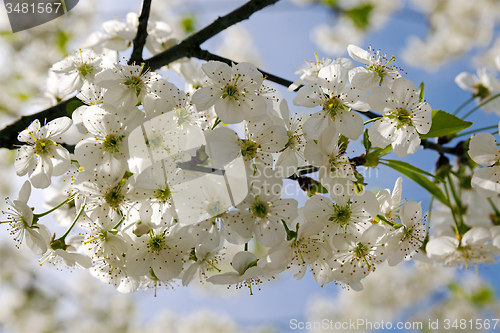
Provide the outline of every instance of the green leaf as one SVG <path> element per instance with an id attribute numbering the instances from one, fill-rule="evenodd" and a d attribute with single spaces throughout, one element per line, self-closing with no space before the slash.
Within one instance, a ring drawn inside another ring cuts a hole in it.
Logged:
<path id="1" fill-rule="evenodd" d="M 419 103 L 423 102 L 424 98 L 425 85 L 424 82 L 421 82 L 419 89 Z"/>
<path id="2" fill-rule="evenodd" d="M 444 194 L 442 190 L 433 182 L 427 178 L 421 173 L 430 174 L 405 162 L 392 160 L 388 160 L 383 164 L 399 172 L 414 181 L 425 189 L 433 196 L 447 206 L 450 207 L 450 204 L 447 198 Z"/>
<path id="3" fill-rule="evenodd" d="M 467 121 L 463 120 L 451 114 L 441 110 L 432 110 L 432 124 L 431 128 L 427 134 L 422 134 L 419 136 L 423 139 L 453 135 L 471 126 L 474 123 Z"/>
<path id="4" fill-rule="evenodd" d="M 343 11 L 343 13 L 347 18 L 351 19 L 353 23 L 357 28 L 361 30 L 365 30 L 369 27 L 370 19 L 371 14 L 374 8 L 373 4 L 368 3 Z"/>
<path id="5" fill-rule="evenodd" d="M 306 194 L 309 198 L 317 193 L 325 194 L 329 192 L 328 191 L 320 182 L 313 180 L 312 179 L 312 183 L 309 189 L 309 190 L 306 191 Z"/>
<path id="6" fill-rule="evenodd" d="M 370 142 L 368 133 L 368 129 L 365 129 L 363 136 L 363 144 L 364 146 L 367 153 L 372 146 L 371 142 Z"/>
<path id="7" fill-rule="evenodd" d="M 70 117 L 71 117 L 73 112 L 78 108 L 83 105 L 85 104 L 79 100 L 72 100 L 68 102 L 66 106 L 66 111 L 69 116 Z"/>
<path id="8" fill-rule="evenodd" d="M 411 170 L 414 172 L 429 176 L 434 178 L 438 181 L 440 182 L 444 182 L 446 181 L 442 178 L 412 165 L 406 162 L 401 161 L 397 160 L 383 160 L 384 162 L 388 162 L 392 165 L 396 165 L 397 167 L 404 168 Z"/>

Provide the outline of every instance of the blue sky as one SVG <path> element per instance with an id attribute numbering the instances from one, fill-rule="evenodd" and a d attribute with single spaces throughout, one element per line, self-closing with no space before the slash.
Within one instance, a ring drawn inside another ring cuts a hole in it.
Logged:
<path id="1" fill-rule="evenodd" d="M 195 309 L 206 308 L 227 313 L 243 325 L 257 326 L 262 323 L 266 323 L 277 328 L 281 332 L 287 331 L 289 319 L 305 320 L 305 308 L 314 295 L 331 295 L 333 298 L 340 288 L 332 284 L 320 287 L 309 272 L 302 281 L 295 281 L 286 271 L 276 281 L 262 284 L 262 291 L 255 291 L 252 297 L 246 289 L 229 292 L 230 297 L 225 297 L 226 290 L 222 288 L 219 294 L 197 292 L 195 288 L 185 288 L 179 287 L 174 290 L 161 290 L 155 299 L 151 293 L 134 295 L 144 315 L 153 317 L 158 309 L 166 307 L 182 313 L 192 313 Z M 320 52 L 310 39 L 310 31 L 320 22 L 332 20 L 324 8 L 317 6 L 310 9 L 296 7 L 289 1 L 283 0 L 255 15 L 241 24 L 249 30 L 264 61 L 262 69 L 292 81 L 296 79 L 295 70 L 304 60 L 313 60 L 315 51 L 321 57 L 327 55 Z M 368 44 L 398 58 L 396 64 L 404 68 L 408 73 L 406 77 L 418 84 L 425 82 L 425 98 L 432 108 L 452 112 L 462 103 L 470 97 L 469 93 L 461 90 L 454 82 L 455 76 L 462 71 L 475 72 L 470 55 L 457 59 L 434 73 L 411 67 L 401 61 L 401 51 L 409 34 L 414 34 L 423 37 L 428 29 L 421 17 L 413 12 L 405 10 L 389 21 L 385 28 L 367 36 L 364 44 L 359 46 L 366 49 Z M 245 2 L 240 0 L 224 1 L 198 1 L 201 6 L 199 28 L 209 23 L 219 15 L 223 15 Z M 136 6 L 138 1 L 103 1 L 99 21 L 115 18 L 123 19 L 128 11 L 139 10 Z M 433 172 L 437 152 L 419 150 L 415 155 L 402 159 L 427 171 Z M 403 197 L 409 199 L 422 202 L 425 211 L 429 204 L 429 194 L 406 178 L 403 183 Z M 399 174 L 380 166 L 378 178 L 371 178 L 370 186 L 375 189 L 392 188 Z M 470 119 L 475 121 L 474 129 L 498 123 L 498 116 L 479 111 Z M 497 277 L 500 272 L 499 266 L 493 266 L 486 269 L 480 269 L 480 274 L 487 280 L 495 284 L 497 295 L 500 295 Z M 287 92 L 285 87 L 276 87 L 288 101 L 293 112 L 302 111 L 293 105 L 292 100 L 296 93 Z M 215 37 L 201 46 L 213 52 L 221 38 Z M 100 29 L 98 19 L 94 30 Z M 121 9 L 115 11 L 118 2 Z M 389 158 L 397 158 L 394 154 Z M 304 196 L 298 200 L 303 202 Z"/>

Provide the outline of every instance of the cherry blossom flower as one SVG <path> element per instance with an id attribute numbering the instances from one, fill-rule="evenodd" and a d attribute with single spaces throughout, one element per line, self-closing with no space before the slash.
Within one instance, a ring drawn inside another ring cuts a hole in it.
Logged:
<path id="1" fill-rule="evenodd" d="M 413 253 L 418 252 L 423 243 L 426 236 L 426 231 L 423 222 L 421 204 L 414 201 L 408 201 L 401 207 L 399 216 L 401 221 L 402 226 L 393 233 L 388 241 L 391 251 L 387 259 L 390 266 L 394 266 L 401 262 L 404 259 L 409 260 L 413 254 Z"/>
<path id="2" fill-rule="evenodd" d="M 75 202 L 78 210 L 84 198 L 86 202 L 85 209 L 85 213 L 92 219 L 108 216 L 111 218 L 116 214 L 127 216 L 136 204 L 135 196 L 133 194 L 130 180 L 122 179 L 118 180 L 114 183 L 110 183 L 102 178 L 97 176 L 93 173 L 88 171 L 84 171 L 79 173 L 73 185 L 78 191 Z"/>
<path id="3" fill-rule="evenodd" d="M 238 217 L 239 221 L 233 222 L 242 226 L 246 225 L 250 232 L 254 230 L 257 241 L 263 246 L 272 247 L 278 245 L 286 239 L 286 232 L 282 220 L 286 223 L 291 223 L 297 216 L 297 208 L 298 202 L 294 199 L 281 199 L 281 192 L 283 185 L 283 181 L 274 174 L 272 170 L 267 169 L 258 176 L 251 180 L 252 187 L 246 199 L 240 204 L 235 207 L 241 210 Z"/>
<path id="4" fill-rule="evenodd" d="M 267 262 L 268 267 L 272 267 L 278 270 L 282 270 L 286 268 L 293 275 L 295 279 L 300 280 L 306 272 L 307 266 L 313 264 L 323 253 L 331 253 L 332 249 L 328 245 L 322 241 L 322 232 L 325 227 L 323 223 L 315 222 L 310 222 L 304 219 L 303 209 L 299 209 L 297 219 L 295 219 L 287 233 L 287 241 L 269 249 L 267 258 Z"/>
<path id="5" fill-rule="evenodd" d="M 386 55 L 380 53 L 380 49 L 375 52 L 370 46 L 368 51 L 364 50 L 357 46 L 350 44 L 347 48 L 349 55 L 355 60 L 363 63 L 368 67 L 357 67 L 349 72 L 349 79 L 352 85 L 362 90 L 369 91 L 378 86 L 382 86 L 383 85 L 390 88 L 395 80 L 401 76 L 396 68 L 388 65 L 394 58 L 387 60 Z"/>
<path id="6" fill-rule="evenodd" d="M 371 272 L 375 271 L 377 265 L 384 261 L 388 254 L 388 250 L 385 246 L 385 229 L 378 225 L 373 225 L 366 229 L 360 238 L 355 238 L 350 236 L 338 235 L 333 236 L 332 240 L 332 244 L 335 250 L 332 259 L 335 263 L 333 274 L 334 279 L 342 282 L 348 285 L 354 290 L 358 291 L 364 289 L 360 281 L 364 278 Z"/>
<path id="7" fill-rule="evenodd" d="M 13 201 L 7 198 L 7 204 L 10 206 L 8 212 L 1 212 L 7 215 L 7 221 L 0 222 L 1 223 L 9 223 L 10 227 L 10 234 L 14 236 L 14 240 L 18 243 L 17 248 L 25 238 L 27 246 L 36 254 L 42 254 L 47 250 L 50 237 L 49 230 L 45 226 L 34 221 L 34 215 L 32 209 L 26 204 L 31 194 L 31 187 L 29 182 L 25 181 L 19 192 L 18 199 Z"/>
<path id="8" fill-rule="evenodd" d="M 151 85 L 155 95 L 148 95 L 143 102 L 147 118 L 151 118 L 169 112 L 173 112 L 173 116 L 179 139 L 179 148 L 182 150 L 188 150 L 205 144 L 205 139 L 201 125 L 207 121 L 203 114 L 197 111 L 196 107 L 191 102 L 191 98 L 171 83 L 163 80 L 161 80 Z"/>
<path id="9" fill-rule="evenodd" d="M 500 92 L 500 82 L 494 77 L 486 71 L 486 68 L 478 68 L 476 75 L 466 72 L 462 72 L 455 77 L 455 83 L 462 89 L 472 92 L 477 104 L 481 104 L 487 100 Z M 488 113 L 495 112 L 500 113 L 500 100 L 497 98 L 483 105 L 482 109 Z"/>
<path id="10" fill-rule="evenodd" d="M 384 87 L 378 87 L 374 88 L 369 96 L 368 101 L 370 105 L 374 110 L 383 113 L 383 118 L 377 121 L 369 128 L 368 132 L 370 140 L 373 146 L 383 148 L 390 144 L 398 157 L 403 157 L 414 153 L 418 150 L 421 141 L 419 134 L 427 134 L 431 127 L 431 109 L 430 105 L 424 102 L 419 102 L 419 92 L 415 84 L 410 80 L 403 78 L 398 78 L 393 83 L 391 89 Z"/>
<path id="11" fill-rule="evenodd" d="M 347 75 L 347 71 L 341 64 L 333 64 L 320 70 L 317 85 L 308 85 L 301 88 L 292 102 L 296 105 L 311 108 L 318 106 L 322 107 L 321 111 L 312 115 L 305 123 L 303 127 L 304 134 L 308 140 L 316 139 L 323 130 L 329 126 L 334 125 L 339 132 L 345 136 L 356 141 L 363 131 L 363 121 L 360 115 L 351 110 L 363 111 L 367 111 L 371 108 L 366 101 L 369 94 L 354 87 L 346 87 Z"/>
<path id="12" fill-rule="evenodd" d="M 352 69 L 354 66 L 350 59 L 340 57 L 336 59 L 326 58 L 318 59 L 317 54 L 316 54 L 316 61 L 306 61 L 301 65 L 301 69 L 295 72 L 295 75 L 300 75 L 300 78 L 288 87 L 288 91 L 292 91 L 296 89 L 304 83 L 309 84 L 317 84 L 318 74 L 321 69 L 336 63 L 340 64 L 348 70 Z"/>
<path id="13" fill-rule="evenodd" d="M 401 197 L 402 191 L 402 177 L 399 177 L 396 181 L 391 195 L 390 191 L 388 189 L 382 190 L 377 194 L 377 200 L 380 206 L 380 213 L 388 220 L 395 223 L 399 210 L 402 205 Z"/>
<path id="14" fill-rule="evenodd" d="M 119 292 L 124 293 L 129 293 L 136 292 L 140 285 L 140 281 L 139 277 L 131 274 L 129 269 L 121 264 L 121 266 L 111 265 L 104 261 L 100 261 L 90 268 L 89 270 L 92 275 L 98 279 L 103 282 L 114 286 Z"/>
<path id="15" fill-rule="evenodd" d="M 93 82 L 95 75 L 101 71 L 101 57 L 95 55 L 94 51 L 89 51 L 84 53 L 80 50 L 75 56 L 69 56 L 53 65 L 51 69 L 52 71 L 61 75 L 59 79 L 59 90 L 64 95 L 68 95 L 81 88 L 86 81 Z"/>
<path id="16" fill-rule="evenodd" d="M 322 132 L 317 141 L 308 141 L 306 145 L 304 154 L 307 161 L 313 165 L 319 167 L 319 179 L 322 183 L 326 183 L 330 178 L 344 178 L 352 181 L 356 181 L 353 169 L 349 160 L 345 155 L 345 151 L 339 147 L 338 143 L 339 139 L 339 134 L 335 126 L 329 126 Z"/>
<path id="17" fill-rule="evenodd" d="M 127 253 L 127 243 L 115 228 L 121 221 L 121 216 L 115 215 L 113 219 L 107 216 L 98 217 L 92 221 L 82 225 L 85 228 L 89 230 L 84 236 L 83 245 L 84 252 L 90 256 L 93 260 L 102 259 L 114 265 L 123 261 L 123 254 Z"/>
<path id="18" fill-rule="evenodd" d="M 302 130 L 302 126 L 303 122 L 302 118 L 294 116 L 293 119 L 286 100 L 282 99 L 279 105 L 280 112 L 285 124 L 287 131 L 288 140 L 284 147 L 280 152 L 279 156 L 276 162 L 275 169 L 280 171 L 283 178 L 288 177 L 295 173 L 298 167 L 304 165 L 305 161 L 304 157 L 305 145 L 305 139 Z"/>
<path id="19" fill-rule="evenodd" d="M 106 69 L 96 74 L 94 83 L 99 86 L 107 89 L 104 95 L 104 102 L 115 105 L 119 105 L 134 106 L 141 101 L 147 94 L 151 93 L 152 83 L 162 78 L 156 73 L 150 71 L 144 68 L 144 64 L 131 66 L 118 64 L 115 64 L 113 68 Z"/>
<path id="20" fill-rule="evenodd" d="M 60 139 L 60 135 L 67 131 L 72 124 L 72 120 L 67 117 L 62 117 L 51 121 L 42 127 L 38 119 L 32 122 L 28 128 L 19 133 L 18 140 L 22 142 L 26 142 L 30 145 L 24 145 L 18 150 L 18 154 L 15 163 L 16 172 L 18 176 L 22 176 L 28 173 L 32 185 L 37 188 L 45 188 L 50 185 L 52 176 L 59 176 L 65 173 L 69 169 L 71 162 L 68 151 L 55 141 Z"/>
<path id="21" fill-rule="evenodd" d="M 460 240 L 456 237 L 442 236 L 432 239 L 427 243 L 426 250 L 429 257 L 437 261 L 443 262 L 447 266 L 453 266 L 464 265 L 467 269 L 469 264 L 490 263 L 496 263 L 494 257 L 500 254 L 500 251 L 490 242 L 492 235 L 489 230 L 481 227 L 474 227 L 465 233 Z"/>
<path id="22" fill-rule="evenodd" d="M 215 285 L 236 285 L 236 289 L 246 285 L 250 290 L 250 294 L 253 295 L 251 286 L 260 284 L 262 282 L 261 278 L 270 278 L 273 272 L 265 268 L 266 260 L 257 260 L 256 256 L 252 253 L 247 251 L 242 251 L 235 254 L 232 260 L 231 264 L 235 271 L 211 276 L 207 281 Z"/>
<path id="23" fill-rule="evenodd" d="M 134 38 L 135 38 L 136 32 L 131 26 L 126 23 L 117 21 L 117 19 L 103 22 L 102 28 L 105 33 L 99 32 L 95 32 L 88 36 L 86 40 L 83 42 L 82 46 L 86 48 L 91 48 L 100 53 L 105 49 L 109 49 L 119 51 L 124 51 L 130 47 Z"/>
<path id="24" fill-rule="evenodd" d="M 179 276 L 183 268 L 182 255 L 188 252 L 189 243 L 183 238 L 182 231 L 178 225 L 171 227 L 162 227 L 150 230 L 147 234 L 137 238 L 133 244 L 133 247 L 129 250 L 126 258 L 128 267 L 132 273 L 140 276 L 146 274 L 151 270 L 158 279 L 165 282 Z"/>
<path id="25" fill-rule="evenodd" d="M 240 155 L 242 156 L 249 171 L 254 172 L 253 163 L 259 169 L 272 166 L 273 162 L 273 158 L 272 153 L 276 153 L 284 148 L 289 139 L 285 127 L 280 125 L 274 125 L 268 115 L 251 119 L 248 123 L 245 129 L 245 139 L 240 139 L 234 131 L 225 127 L 217 128 L 208 135 L 206 152 L 215 162 L 217 167 L 230 162 Z"/>
<path id="26" fill-rule="evenodd" d="M 372 224 L 371 220 L 378 215 L 380 208 L 375 196 L 372 192 L 366 191 L 356 194 L 354 185 L 350 180 L 343 178 L 337 178 L 329 184 L 328 190 L 330 198 L 320 195 L 315 195 L 308 199 L 304 207 L 304 215 L 307 220 L 321 222 L 325 227 L 324 233 L 327 241 L 331 244 L 332 237 L 338 234 L 358 237 Z"/>
<path id="27" fill-rule="evenodd" d="M 98 105 L 90 106 L 83 116 L 84 124 L 88 131 L 93 137 L 80 141 L 75 148 L 75 155 L 82 166 L 89 170 L 96 170 L 97 173 L 111 182 L 114 182 L 122 177 L 127 168 L 128 149 L 127 146 L 128 141 L 127 136 L 129 132 L 129 125 L 133 124 L 142 114 L 135 108 L 121 108 L 117 109 L 112 105 L 105 103 Z"/>
<path id="28" fill-rule="evenodd" d="M 221 249 L 210 249 L 203 246 L 197 245 L 192 250 L 189 258 L 193 261 L 189 267 L 184 271 L 182 278 L 182 285 L 187 286 L 192 280 L 198 271 L 199 281 L 202 282 L 207 278 L 207 272 L 211 272 L 215 271 L 220 272 L 220 270 L 216 265 L 222 259 L 220 254 Z"/>
<path id="29" fill-rule="evenodd" d="M 262 75 L 255 66 L 249 63 L 240 63 L 231 67 L 224 63 L 216 61 L 211 61 L 202 65 L 202 69 L 211 81 L 211 83 L 198 90 L 193 94 L 192 101 L 196 106 L 198 110 L 206 110 L 215 104 L 215 111 L 220 120 L 229 124 L 234 124 L 253 117 L 264 114 L 266 109 L 265 100 L 255 92 L 262 86 L 263 79 Z"/>
<path id="30" fill-rule="evenodd" d="M 480 165 L 486 166 L 484 168 L 480 168 L 474 172 L 471 182 L 472 187 L 476 189 L 481 197 L 490 197 L 500 193 L 500 151 L 493 136 L 488 133 L 478 133 L 471 138 L 468 153 L 472 160 Z"/>

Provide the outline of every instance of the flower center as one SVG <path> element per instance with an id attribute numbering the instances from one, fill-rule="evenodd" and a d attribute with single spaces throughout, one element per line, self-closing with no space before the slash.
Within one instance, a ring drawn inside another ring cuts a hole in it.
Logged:
<path id="1" fill-rule="evenodd" d="M 116 209 L 123 201 L 125 197 L 121 192 L 122 186 L 121 181 L 120 183 L 108 191 L 104 196 L 104 198 L 106 202 L 111 208 Z"/>
<path id="2" fill-rule="evenodd" d="M 341 100 L 336 96 L 332 96 L 334 97 L 330 97 L 324 104 L 323 107 L 323 111 L 325 111 L 329 113 L 333 121 L 338 112 L 339 111 L 343 109 L 343 105 Z"/>
<path id="3" fill-rule="evenodd" d="M 292 149 L 293 149 L 298 145 L 301 143 L 301 136 L 299 135 L 293 135 L 295 134 L 291 131 L 287 131 L 288 139 L 287 143 L 286 143 L 284 148 L 283 151 L 290 147 Z"/>
<path id="4" fill-rule="evenodd" d="M 171 195 L 171 191 L 167 184 L 165 188 L 161 188 L 155 191 L 155 192 L 153 195 L 153 197 L 159 200 L 163 203 L 167 202 Z"/>
<path id="5" fill-rule="evenodd" d="M 361 258 L 367 255 L 368 251 L 368 247 L 360 242 L 358 242 L 356 247 L 353 250 L 354 255 L 359 258 Z"/>
<path id="6" fill-rule="evenodd" d="M 269 203 L 263 201 L 256 197 L 254 202 L 250 209 L 256 217 L 262 218 L 266 217 L 269 213 L 270 207 Z"/>
<path id="7" fill-rule="evenodd" d="M 478 97 L 482 99 L 483 99 L 487 98 L 490 94 L 490 90 L 482 84 L 479 83 L 472 88 L 475 88 L 476 90 L 475 94 L 474 92 L 474 97 Z"/>
<path id="8" fill-rule="evenodd" d="M 111 134 L 109 134 L 105 137 L 104 142 L 104 151 L 108 153 L 108 151 L 117 153 L 121 150 L 120 149 L 119 145 L 125 136 L 118 136 Z"/>
<path id="9" fill-rule="evenodd" d="M 225 99 L 229 97 L 231 99 L 237 100 L 238 90 L 236 86 L 232 85 L 229 85 L 224 88 L 222 98 Z"/>
<path id="10" fill-rule="evenodd" d="M 241 139 L 241 143 L 240 144 L 242 156 L 248 159 L 252 159 L 254 158 L 256 154 L 258 149 L 262 147 L 255 142 L 251 140 Z"/>
<path id="11" fill-rule="evenodd" d="M 413 126 L 412 121 L 412 117 L 413 117 L 409 111 L 403 108 L 399 107 L 398 107 L 396 111 L 389 115 L 388 118 L 397 120 L 397 129 L 399 129 L 404 126 Z"/>
<path id="12" fill-rule="evenodd" d="M 41 155 L 49 152 L 49 147 L 53 145 L 56 145 L 56 143 L 49 139 L 38 139 L 40 140 L 36 140 L 35 147 L 35 152 L 37 155 Z"/>
<path id="13" fill-rule="evenodd" d="M 329 219 L 329 221 L 337 222 L 338 223 L 343 227 L 345 227 L 349 222 L 351 218 L 351 211 L 349 206 L 342 207 L 336 204 L 334 204 L 334 213 Z"/>
<path id="14" fill-rule="evenodd" d="M 212 217 L 216 217 L 220 215 L 226 211 L 220 201 L 215 201 L 217 202 L 210 202 L 208 206 L 207 211 Z"/>
<path id="15" fill-rule="evenodd" d="M 88 65 L 89 64 L 84 63 L 78 67 L 77 68 L 78 72 L 83 76 L 85 77 L 93 71 L 93 67 Z"/>
<path id="16" fill-rule="evenodd" d="M 128 86 L 131 88 L 135 89 L 136 95 L 138 96 L 141 92 L 141 87 L 143 83 L 142 78 L 133 76 L 128 78 L 127 79 L 124 83 L 124 85 Z"/>
<path id="17" fill-rule="evenodd" d="M 164 236 L 165 235 L 162 234 L 158 235 L 151 236 L 147 246 L 152 251 L 156 253 L 158 253 L 162 250 L 164 250 L 170 248 L 166 245 Z"/>
<path id="18" fill-rule="evenodd" d="M 177 120 L 177 124 L 179 127 L 183 125 L 183 124 L 187 122 L 189 123 L 190 121 L 190 116 L 186 109 L 182 108 L 177 108 L 179 109 L 175 109 L 174 111 L 178 119 Z"/>
<path id="19" fill-rule="evenodd" d="M 163 139 L 164 133 L 160 132 L 162 131 L 156 131 L 154 129 L 150 135 L 148 135 L 148 140 L 146 140 L 146 145 L 148 146 L 152 149 L 163 149 L 167 151 L 168 153 L 170 149 L 164 145 L 164 141 Z"/>

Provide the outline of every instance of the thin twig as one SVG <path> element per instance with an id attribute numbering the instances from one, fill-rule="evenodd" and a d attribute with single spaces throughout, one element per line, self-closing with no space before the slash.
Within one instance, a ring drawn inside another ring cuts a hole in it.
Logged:
<path id="1" fill-rule="evenodd" d="M 147 27 L 149 19 L 151 4 L 151 0 L 144 0 L 142 9 L 141 13 L 139 17 L 139 22 L 136 35 L 133 44 L 133 50 L 130 58 L 128 62 L 129 66 L 135 63 L 141 63 L 144 61 L 142 56 L 145 43 L 148 35 L 147 31 Z"/>
<path id="2" fill-rule="evenodd" d="M 230 59 L 226 58 L 213 54 L 206 50 L 198 49 L 193 52 L 192 57 L 202 60 L 208 61 L 213 60 L 223 62 L 230 66 L 238 63 Z M 290 86 L 293 82 L 264 71 L 260 69 L 258 69 L 264 76 L 268 80 L 276 83 L 286 87 Z M 293 91 L 298 91 L 302 86 L 302 85 L 296 89 Z"/>

